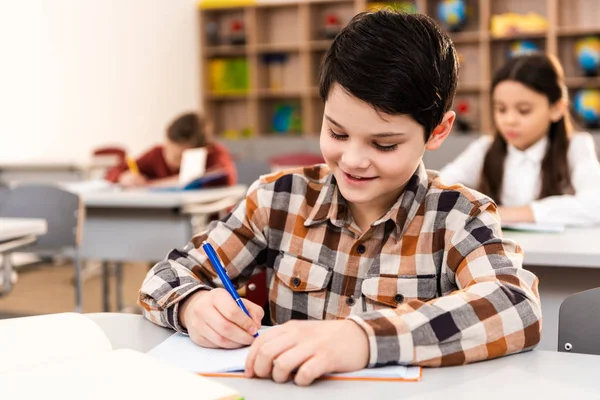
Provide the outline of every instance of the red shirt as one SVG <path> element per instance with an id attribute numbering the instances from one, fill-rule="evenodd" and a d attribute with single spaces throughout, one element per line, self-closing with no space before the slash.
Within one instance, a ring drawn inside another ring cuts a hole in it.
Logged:
<path id="1" fill-rule="evenodd" d="M 232 160 L 229 151 L 221 144 L 216 143 L 207 146 L 208 154 L 207 152 L 206 170 L 221 168 L 226 171 L 226 176 L 207 183 L 205 187 L 228 186 L 236 184 L 237 176 L 235 165 Z M 164 158 L 162 146 L 155 146 L 140 157 L 136 161 L 141 174 L 145 176 L 150 181 L 171 177 L 179 174 L 179 168 L 175 172 L 169 168 Z M 105 179 L 114 183 L 118 182 L 120 175 L 128 169 L 127 163 L 123 162 L 106 173 Z"/>

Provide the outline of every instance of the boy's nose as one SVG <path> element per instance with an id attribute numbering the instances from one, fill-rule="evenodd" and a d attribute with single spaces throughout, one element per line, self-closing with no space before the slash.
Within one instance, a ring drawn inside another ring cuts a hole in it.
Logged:
<path id="1" fill-rule="evenodd" d="M 365 169 L 369 167 L 370 163 L 369 159 L 365 156 L 364 152 L 356 150 L 350 150 L 350 149 L 343 152 L 342 155 L 341 160 L 344 166 L 353 171 Z"/>

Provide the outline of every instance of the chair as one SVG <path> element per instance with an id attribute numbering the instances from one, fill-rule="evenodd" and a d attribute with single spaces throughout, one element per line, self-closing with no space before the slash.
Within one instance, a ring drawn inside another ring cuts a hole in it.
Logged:
<path id="1" fill-rule="evenodd" d="M 76 312 L 82 312 L 82 286 L 79 256 L 79 246 L 82 229 L 84 208 L 78 196 L 55 186 L 39 185 L 21 185 L 13 188 L 0 208 L 0 217 L 21 218 L 44 218 L 47 223 L 47 234 L 38 238 L 36 242 L 22 249 L 29 252 L 59 254 L 71 258 L 74 264 L 75 280 L 75 294 Z"/>
<path id="2" fill-rule="evenodd" d="M 324 163 L 324 159 L 320 154 L 306 153 L 290 153 L 286 154 L 283 154 L 269 159 L 269 163 L 271 167 L 272 172 L 276 172 L 285 169 L 293 168 L 297 167 L 310 166 L 316 164 Z"/>
<path id="3" fill-rule="evenodd" d="M 562 303 L 559 310 L 558 329 L 558 351 L 600 355 L 600 288 L 596 288 L 569 295 Z"/>
<path id="4" fill-rule="evenodd" d="M 235 164 L 237 172 L 237 179 L 238 183 L 249 186 L 253 183 L 262 175 L 269 174 L 271 171 L 271 167 L 268 162 L 259 160 L 245 159 L 236 159 Z"/>
<path id="5" fill-rule="evenodd" d="M 1 208 L 3 203 L 5 202 L 9 195 L 10 191 L 10 187 L 2 181 L 0 181 L 0 210 Z"/>
<path id="6" fill-rule="evenodd" d="M 101 147 L 93 150 L 91 161 L 88 172 L 87 179 L 103 179 L 106 171 L 124 162 L 126 158 L 126 150 L 120 147 L 115 146 L 113 147 Z"/>

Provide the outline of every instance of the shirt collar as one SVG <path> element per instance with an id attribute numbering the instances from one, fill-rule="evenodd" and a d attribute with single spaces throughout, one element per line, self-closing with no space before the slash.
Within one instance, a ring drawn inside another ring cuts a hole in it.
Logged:
<path id="1" fill-rule="evenodd" d="M 424 201 L 429 185 L 428 173 L 421 161 L 415 172 L 409 180 L 403 192 L 398 199 L 386 214 L 381 218 L 373 223 L 374 227 L 391 220 L 396 224 L 396 237 L 400 238 L 404 233 Z M 303 225 L 308 227 L 329 220 L 337 227 L 343 227 L 350 219 L 349 212 L 346 201 L 340 193 L 334 177 L 331 172 L 324 184 L 319 196 L 311 212 Z"/>
<path id="2" fill-rule="evenodd" d="M 522 151 L 511 145 L 510 144 L 507 146 L 508 150 L 508 155 L 511 157 L 515 157 L 519 159 L 526 159 L 535 163 L 541 163 L 546 153 L 548 142 L 547 136 L 544 137 L 524 151 Z"/>

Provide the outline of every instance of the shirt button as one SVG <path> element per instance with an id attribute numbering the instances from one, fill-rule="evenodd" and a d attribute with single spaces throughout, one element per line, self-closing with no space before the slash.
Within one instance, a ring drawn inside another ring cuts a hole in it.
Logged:
<path id="1" fill-rule="evenodd" d="M 360 254 L 364 254 L 366 250 L 365 246 L 362 244 L 360 244 L 357 248 L 357 252 Z"/>
<path id="2" fill-rule="evenodd" d="M 404 300 L 404 296 L 401 294 L 396 294 L 394 297 L 394 301 L 399 304 L 403 302 Z"/>
<path id="3" fill-rule="evenodd" d="M 294 287 L 296 287 L 300 286 L 301 282 L 301 279 L 297 277 L 294 277 L 291 282 Z"/>
<path id="4" fill-rule="evenodd" d="M 353 306 L 356 302 L 355 298 L 352 296 L 351 296 L 346 299 L 346 304 L 349 306 Z"/>

